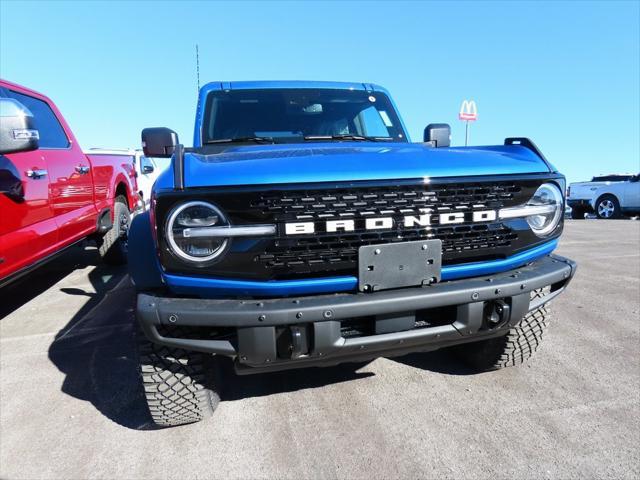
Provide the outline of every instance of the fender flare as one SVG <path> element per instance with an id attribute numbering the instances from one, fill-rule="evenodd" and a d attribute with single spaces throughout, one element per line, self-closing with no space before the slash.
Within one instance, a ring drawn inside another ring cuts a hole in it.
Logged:
<path id="1" fill-rule="evenodd" d="M 156 253 L 156 248 L 152 233 L 149 212 L 145 212 L 135 216 L 131 224 L 129 232 L 128 249 L 128 263 L 130 276 L 138 291 L 145 291 L 163 288 L 164 284 L 158 259 Z"/>

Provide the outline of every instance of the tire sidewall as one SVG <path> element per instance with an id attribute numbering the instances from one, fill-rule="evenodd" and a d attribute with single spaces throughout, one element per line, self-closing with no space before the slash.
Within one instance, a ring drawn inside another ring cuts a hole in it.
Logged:
<path id="1" fill-rule="evenodd" d="M 105 263 L 112 265 L 121 265 L 126 264 L 127 258 L 127 239 L 121 235 L 121 219 L 126 216 L 127 231 L 131 223 L 131 215 L 126 200 L 123 196 L 119 196 L 114 200 L 113 213 L 113 224 L 111 228 L 99 242 L 99 252 Z"/>
<path id="2" fill-rule="evenodd" d="M 114 226 L 116 238 L 113 248 L 117 248 L 119 250 L 119 254 L 126 258 L 127 254 L 127 241 L 126 236 L 131 223 L 131 214 L 123 198 L 124 197 L 118 197 L 115 202 L 114 207 Z M 126 217 L 127 232 L 123 236 L 120 231 L 121 226 L 120 221 L 120 217 Z"/>

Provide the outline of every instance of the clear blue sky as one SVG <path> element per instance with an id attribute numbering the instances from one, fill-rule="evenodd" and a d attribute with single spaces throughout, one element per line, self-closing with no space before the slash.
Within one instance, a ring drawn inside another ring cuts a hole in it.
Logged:
<path id="1" fill-rule="evenodd" d="M 393 95 L 415 142 L 428 122 L 446 122 L 452 124 L 454 145 L 464 143 L 464 125 L 456 117 L 462 99 L 476 99 L 480 118 L 471 128 L 471 144 L 498 144 L 507 136 L 529 136 L 571 180 L 585 179 L 596 173 L 640 170 L 640 73 L 640 3 L 636 2 L 422 2 L 236 2 L 232 3 L 204 2 L 27 2 L 0 0 L 0 76 L 46 93 L 53 98 L 71 125 L 83 147 L 139 147 L 139 131 L 146 126 L 168 126 L 176 130 L 185 144 L 191 144 L 196 92 L 194 44 L 200 44 L 201 80 L 305 79 L 373 82 L 386 86 Z"/>

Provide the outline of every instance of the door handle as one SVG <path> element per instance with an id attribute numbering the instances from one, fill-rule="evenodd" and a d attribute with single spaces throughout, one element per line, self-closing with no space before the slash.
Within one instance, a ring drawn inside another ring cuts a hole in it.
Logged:
<path id="1" fill-rule="evenodd" d="M 47 170 L 41 169 L 36 169 L 32 170 L 27 170 L 26 174 L 28 178 L 38 179 L 43 177 L 47 175 L 48 174 Z"/>
<path id="2" fill-rule="evenodd" d="M 80 174 L 85 174 L 89 173 L 90 169 L 90 167 L 88 166 L 79 165 L 75 167 L 76 172 L 77 172 Z"/>

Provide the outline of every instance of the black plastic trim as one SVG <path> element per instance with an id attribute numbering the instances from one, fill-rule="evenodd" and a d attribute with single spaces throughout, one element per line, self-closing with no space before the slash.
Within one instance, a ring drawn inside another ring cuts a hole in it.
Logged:
<path id="1" fill-rule="evenodd" d="M 184 176 L 184 147 L 181 143 L 175 146 L 173 158 L 174 187 L 179 191 L 184 191 L 185 187 Z"/>
<path id="2" fill-rule="evenodd" d="M 108 208 L 104 208 L 98 216 L 96 230 L 97 234 L 106 234 L 113 227 L 113 223 L 111 219 L 111 209 L 107 207 Z"/>
<path id="3" fill-rule="evenodd" d="M 385 291 L 369 294 L 338 294 L 296 298 L 284 298 L 256 301 L 174 298 L 142 293 L 137 296 L 137 316 L 149 340 L 158 344 L 215 354 L 241 357 L 239 371 L 248 365 L 259 369 L 288 368 L 326 362 L 328 357 L 351 359 L 363 354 L 362 350 L 375 357 L 379 352 L 398 351 L 406 353 L 418 349 L 432 349 L 503 333 L 518 322 L 530 309 L 537 308 L 561 293 L 575 274 L 576 263 L 560 256 L 550 255 L 517 269 L 495 275 L 447 282 L 429 286 Z M 340 333 L 340 322 L 354 318 L 395 314 L 400 315 L 421 310 L 449 306 L 458 309 L 453 324 L 354 338 L 343 338 Z M 276 327 L 308 325 L 314 332 L 314 350 L 307 357 L 285 360 L 262 355 L 257 361 L 254 351 L 267 352 Z M 210 340 L 164 337 L 157 330 L 161 326 L 236 327 L 239 333 L 251 334 L 250 341 L 245 338 L 245 350 L 230 340 Z M 488 331 L 481 329 L 484 302 L 494 302 L 505 299 L 511 306 L 511 318 L 497 329 Z M 552 285 L 551 293 L 530 303 L 530 291 Z"/>

